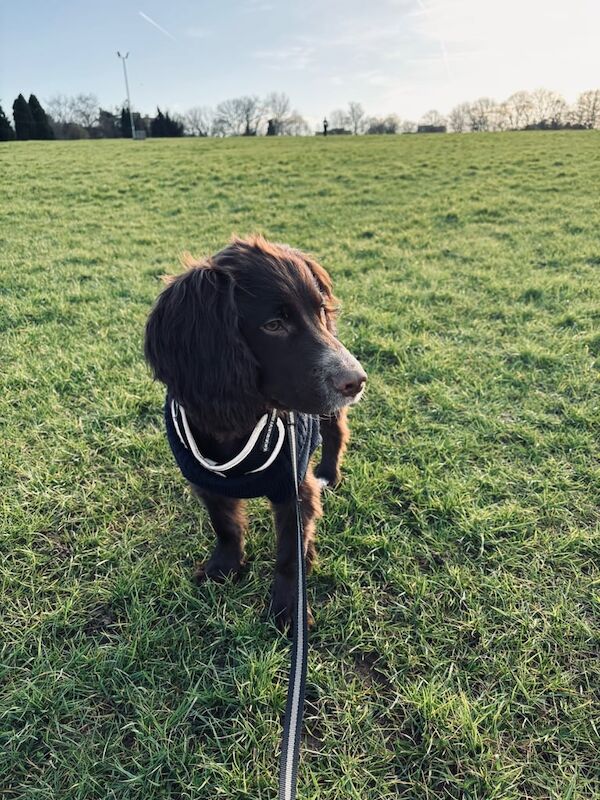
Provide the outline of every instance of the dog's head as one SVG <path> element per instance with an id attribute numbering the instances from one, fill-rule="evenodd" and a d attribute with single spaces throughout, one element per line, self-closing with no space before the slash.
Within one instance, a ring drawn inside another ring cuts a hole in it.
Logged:
<path id="1" fill-rule="evenodd" d="M 207 261 L 188 263 L 188 270 L 170 281 L 151 313 L 146 327 L 145 355 L 157 379 L 164 382 L 174 397 L 193 414 L 198 425 L 210 432 L 244 431 L 255 424 L 257 414 L 272 407 L 316 414 L 330 414 L 358 400 L 367 378 L 361 366 L 337 339 L 335 327 L 336 304 L 328 273 L 310 257 L 287 246 L 270 243 L 258 236 L 245 240 L 235 239 L 229 246 Z"/>

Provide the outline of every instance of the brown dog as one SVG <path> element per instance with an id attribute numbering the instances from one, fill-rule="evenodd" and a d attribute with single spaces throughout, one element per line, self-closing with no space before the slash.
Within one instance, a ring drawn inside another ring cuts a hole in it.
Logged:
<path id="1" fill-rule="evenodd" d="M 336 338 L 335 318 L 337 307 L 328 273 L 314 260 L 300 251 L 253 236 L 245 240 L 235 238 L 229 246 L 205 261 L 188 260 L 186 272 L 170 280 L 150 314 L 146 329 L 145 354 L 156 378 L 167 386 L 165 413 L 168 437 L 176 458 L 193 491 L 205 502 L 217 537 L 215 551 L 202 568 L 198 577 L 218 579 L 239 572 L 243 562 L 246 521 L 242 498 L 266 494 L 272 501 L 278 537 L 276 567 L 270 607 L 280 628 L 293 620 L 295 583 L 295 507 L 289 450 L 280 418 L 291 409 L 298 414 L 300 495 L 308 573 L 315 556 L 315 520 L 321 515 L 320 486 L 337 484 L 340 478 L 340 463 L 348 440 L 347 407 L 360 399 L 366 379 L 364 369 Z M 309 459 L 321 431 L 323 455 L 314 475 Z"/>

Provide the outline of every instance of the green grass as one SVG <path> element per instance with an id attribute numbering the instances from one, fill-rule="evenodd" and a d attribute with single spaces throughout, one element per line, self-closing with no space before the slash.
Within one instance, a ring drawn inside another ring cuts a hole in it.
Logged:
<path id="1" fill-rule="evenodd" d="M 598 223 L 600 134 L 567 132 L 293 140 L 158 141 L 9 144 L 1 148 L 0 305 L 1 538 L 0 787 L 7 800 L 274 799 L 277 755 L 287 684 L 289 645 L 266 617 L 275 540 L 266 503 L 252 501 L 248 575 L 239 583 L 198 587 L 191 582 L 194 564 L 208 554 L 213 538 L 204 512 L 190 497 L 169 452 L 161 421 L 162 388 L 152 383 L 142 358 L 143 325 L 164 273 L 175 270 L 182 249 L 205 255 L 222 247 L 233 233 L 259 232 L 313 252 L 331 273 L 344 308 L 340 336 L 370 372 L 368 396 L 352 413 L 353 438 L 341 487 L 327 496 L 318 536 L 320 559 L 308 585 L 317 627 L 311 635 L 305 733 L 299 779 L 301 800 L 599 798 L 597 640 L 600 471 L 600 229 Z"/>

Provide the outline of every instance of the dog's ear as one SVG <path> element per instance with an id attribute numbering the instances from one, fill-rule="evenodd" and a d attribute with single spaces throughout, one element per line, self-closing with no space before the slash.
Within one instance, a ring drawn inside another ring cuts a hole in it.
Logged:
<path id="1" fill-rule="evenodd" d="M 201 429 L 208 432 L 244 432 L 255 425 L 257 407 L 260 403 L 257 387 L 257 365 L 239 330 L 234 282 L 231 276 L 208 263 L 190 268 L 170 282 L 160 295 L 148 319 L 145 337 L 145 356 L 156 378 L 165 384 L 171 394 L 186 410 Z"/>
<path id="2" fill-rule="evenodd" d="M 316 260 L 302 253 L 302 257 L 312 273 L 324 298 L 327 315 L 327 329 L 335 336 L 337 336 L 337 330 L 336 317 L 339 310 L 339 302 L 333 294 L 332 280 L 327 272 Z"/>

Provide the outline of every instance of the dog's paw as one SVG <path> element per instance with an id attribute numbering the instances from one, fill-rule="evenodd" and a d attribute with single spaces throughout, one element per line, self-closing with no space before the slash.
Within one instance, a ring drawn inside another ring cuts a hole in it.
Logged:
<path id="1" fill-rule="evenodd" d="M 209 579 L 218 582 L 222 582 L 229 577 L 238 577 L 241 573 L 243 565 L 242 559 L 239 555 L 235 555 L 216 549 L 208 560 L 200 564 L 197 568 L 194 575 L 195 581 L 200 584 Z"/>
<path id="2" fill-rule="evenodd" d="M 315 476 L 322 488 L 328 488 L 333 489 L 341 482 L 341 473 L 339 469 L 333 468 L 326 464 L 320 463 L 315 470 Z"/>
<path id="3" fill-rule="evenodd" d="M 296 584 L 295 579 L 289 578 L 281 575 L 277 575 L 273 583 L 271 595 L 270 612 L 278 629 L 282 632 L 288 631 L 288 635 L 292 636 L 296 615 Z M 310 629 L 316 624 L 309 605 L 307 609 L 308 628 Z"/>

